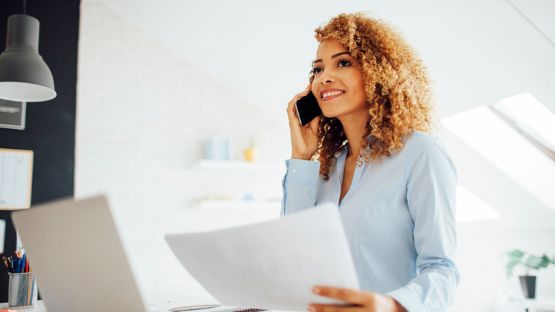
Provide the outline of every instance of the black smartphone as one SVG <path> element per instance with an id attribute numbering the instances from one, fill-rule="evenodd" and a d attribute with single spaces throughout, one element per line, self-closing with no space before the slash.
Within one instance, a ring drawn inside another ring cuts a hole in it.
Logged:
<path id="1" fill-rule="evenodd" d="M 301 126 L 303 126 L 307 124 L 316 117 L 322 114 L 322 112 L 319 106 L 316 98 L 311 91 L 307 95 L 299 99 L 296 103 L 297 116 L 298 116 Z"/>

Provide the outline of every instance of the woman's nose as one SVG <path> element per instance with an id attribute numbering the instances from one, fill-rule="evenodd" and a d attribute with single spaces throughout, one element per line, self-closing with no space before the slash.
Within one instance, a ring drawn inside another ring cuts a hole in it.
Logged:
<path id="1" fill-rule="evenodd" d="M 330 83 L 333 83 L 335 80 L 336 79 L 329 75 L 323 75 L 320 80 L 320 82 L 322 85 L 326 85 Z"/>
<path id="2" fill-rule="evenodd" d="M 325 85 L 335 82 L 335 78 L 333 70 L 327 69 L 326 69 L 322 71 L 320 77 L 319 76 L 320 84 Z"/>

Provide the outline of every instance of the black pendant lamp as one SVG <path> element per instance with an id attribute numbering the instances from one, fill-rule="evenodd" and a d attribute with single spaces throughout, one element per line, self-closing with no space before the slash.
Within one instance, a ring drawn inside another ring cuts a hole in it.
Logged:
<path id="1" fill-rule="evenodd" d="M 0 56 L 0 99 L 23 102 L 38 102 L 50 100 L 56 97 L 53 78 L 51 71 L 38 52 L 39 34 L 39 21 L 35 18 L 25 14 L 26 0 L 23 1 L 24 10 L 24 14 L 15 14 L 8 17 L 6 50 Z"/>

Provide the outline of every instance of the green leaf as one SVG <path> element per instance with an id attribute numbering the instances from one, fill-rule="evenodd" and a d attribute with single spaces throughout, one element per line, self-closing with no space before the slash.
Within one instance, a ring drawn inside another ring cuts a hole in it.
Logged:
<path id="1" fill-rule="evenodd" d="M 525 254 L 522 250 L 516 249 L 515 249 L 506 253 L 507 257 L 510 259 L 521 259 Z"/>
<path id="2" fill-rule="evenodd" d="M 550 262 L 550 261 L 549 257 L 545 254 L 541 257 L 542 261 L 540 265 L 540 268 L 545 268 L 549 266 Z"/>
<path id="3" fill-rule="evenodd" d="M 540 269 L 543 262 L 543 258 L 538 256 L 530 255 L 526 260 L 524 263 L 525 265 L 526 266 L 532 269 L 536 270 Z"/>

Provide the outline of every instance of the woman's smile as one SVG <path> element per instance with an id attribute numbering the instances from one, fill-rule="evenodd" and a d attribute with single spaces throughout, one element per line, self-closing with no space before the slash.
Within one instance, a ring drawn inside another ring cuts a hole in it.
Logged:
<path id="1" fill-rule="evenodd" d="M 323 101 L 327 101 L 332 100 L 344 94 L 345 92 L 344 90 L 336 89 L 325 89 L 320 92 L 320 97 Z"/>

